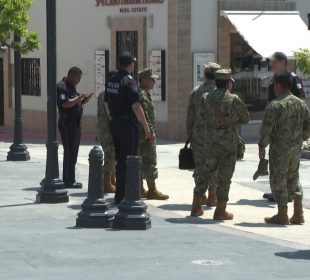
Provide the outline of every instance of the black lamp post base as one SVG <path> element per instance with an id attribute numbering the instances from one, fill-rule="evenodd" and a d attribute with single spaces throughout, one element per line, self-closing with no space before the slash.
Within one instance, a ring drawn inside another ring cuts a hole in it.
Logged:
<path id="1" fill-rule="evenodd" d="M 76 227 L 87 228 L 111 228 L 113 223 L 114 215 L 113 211 L 108 210 L 109 208 L 109 203 L 108 203 L 103 199 L 95 199 L 95 200 L 87 198 L 83 203 L 82 206 L 82 211 L 78 213 L 78 217 L 76 220 Z"/>
<path id="2" fill-rule="evenodd" d="M 144 202 L 140 200 L 135 202 L 123 200 L 119 206 L 119 213 L 115 214 L 115 218 L 113 222 L 113 228 L 117 229 L 126 230 L 146 230 L 151 228 L 151 224 L 150 215 L 146 211 L 147 207 Z"/>
<path id="3" fill-rule="evenodd" d="M 36 197 L 36 203 L 48 203 L 52 204 L 61 203 L 65 203 L 69 202 L 69 199 L 68 192 L 65 188 L 64 184 L 60 179 L 56 179 L 51 182 L 46 182 L 48 181 L 44 180 L 41 182 L 41 187 Z"/>
<path id="4" fill-rule="evenodd" d="M 12 146 L 11 144 L 10 150 L 8 153 L 7 157 L 7 161 L 29 161 L 30 159 L 30 155 L 28 151 L 27 150 L 27 146 L 23 144 L 13 144 Z"/>

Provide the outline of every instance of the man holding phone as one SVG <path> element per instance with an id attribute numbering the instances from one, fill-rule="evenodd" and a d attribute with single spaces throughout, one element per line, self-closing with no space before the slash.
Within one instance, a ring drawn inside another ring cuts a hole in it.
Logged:
<path id="1" fill-rule="evenodd" d="M 77 161 L 81 135 L 81 122 L 83 111 L 83 105 L 89 102 L 93 94 L 85 93 L 79 93 L 76 88 L 76 87 L 80 82 L 82 75 L 82 70 L 77 67 L 72 67 L 68 72 L 67 77 L 63 78 L 57 85 L 57 104 L 59 112 L 59 119 L 58 126 L 61 136 L 64 150 L 63 167 L 63 178 L 66 188 L 82 188 L 82 184 L 75 181 L 75 168 Z"/>

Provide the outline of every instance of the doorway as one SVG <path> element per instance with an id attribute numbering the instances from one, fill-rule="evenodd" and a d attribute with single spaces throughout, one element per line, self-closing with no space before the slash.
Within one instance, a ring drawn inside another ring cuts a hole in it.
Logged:
<path id="1" fill-rule="evenodd" d="M 0 58 L 0 126 L 3 126 L 4 124 L 4 87 L 3 70 L 3 60 L 4 59 Z"/>
<path id="2" fill-rule="evenodd" d="M 110 69 L 116 69 L 118 65 L 117 64 L 117 60 L 120 54 L 125 51 L 129 51 L 133 56 L 137 58 L 136 71 L 146 68 L 146 61 L 147 57 L 146 50 L 146 17 L 142 16 L 138 16 L 136 17 L 113 17 L 111 21 L 111 41 L 110 64 Z"/>
<path id="3" fill-rule="evenodd" d="M 119 56 L 124 52 L 128 52 L 132 54 L 134 57 L 138 59 L 138 31 L 117 31 L 116 34 L 116 61 L 118 61 Z M 134 78 L 137 78 L 137 62 L 135 62 L 135 69 Z"/>

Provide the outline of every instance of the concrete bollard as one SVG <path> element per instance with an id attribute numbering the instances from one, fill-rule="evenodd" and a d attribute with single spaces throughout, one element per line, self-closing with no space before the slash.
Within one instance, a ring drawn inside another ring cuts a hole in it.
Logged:
<path id="1" fill-rule="evenodd" d="M 104 194 L 102 190 L 102 174 L 103 154 L 101 150 L 97 145 L 91 151 L 89 155 L 89 171 L 88 192 L 88 196 L 85 200 L 82 205 L 82 211 L 78 212 L 78 217 L 76 221 L 76 226 L 86 228 L 108 228 L 112 227 L 112 223 L 114 218 L 114 213 L 109 210 L 109 204 L 104 198 Z"/>
<path id="2" fill-rule="evenodd" d="M 147 207 L 141 199 L 140 185 L 141 175 L 141 157 L 133 156 L 128 156 L 127 159 L 127 173 L 125 194 L 125 198 L 120 204 L 118 213 L 115 214 L 115 218 L 113 222 L 113 228 L 117 229 L 130 230 L 146 230 L 151 228 L 151 224 L 150 215 L 146 211 Z"/>

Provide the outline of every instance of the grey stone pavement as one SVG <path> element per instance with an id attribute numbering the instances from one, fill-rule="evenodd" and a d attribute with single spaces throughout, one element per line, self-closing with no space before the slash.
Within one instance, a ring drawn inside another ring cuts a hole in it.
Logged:
<path id="1" fill-rule="evenodd" d="M 34 203 L 37 189 L 45 171 L 45 145 L 32 144 L 28 145 L 32 160 L 22 163 L 6 162 L 5 158 L 9 147 L 8 143 L 0 143 L 0 168 L 1 172 L 0 185 L 0 279 L 25 279 L 29 280 L 70 279 L 123 279 L 127 280 L 150 279 L 168 280 L 181 279 L 208 279 L 212 280 L 229 279 L 238 280 L 247 279 L 251 280 L 260 279 L 310 279 L 309 263 L 310 259 L 310 246 L 228 228 L 209 220 L 186 217 L 147 202 L 152 219 L 152 229 L 143 232 L 133 231 L 121 231 L 97 229 L 75 229 L 75 220 L 81 204 L 86 197 L 88 172 L 87 157 L 92 146 L 82 146 L 77 167 L 79 179 L 83 180 L 84 186 L 83 190 L 70 191 L 70 200 L 69 204 L 50 205 Z M 178 151 L 182 145 L 165 142 L 158 144 L 159 172 L 166 175 L 161 180 L 161 184 L 172 182 L 179 173 L 183 180 L 191 181 L 191 172 L 177 173 L 177 161 Z M 234 181 L 240 184 L 254 189 L 267 190 L 267 178 L 260 179 L 256 184 L 249 180 L 257 166 L 256 145 L 248 145 L 247 149 L 246 160 L 238 163 Z M 305 190 L 306 197 L 310 199 L 308 162 L 302 162 L 301 175 Z M 167 169 L 172 174 L 170 179 L 166 174 Z M 174 185 L 174 190 L 179 187 Z M 192 189 L 192 185 L 187 187 Z"/>

